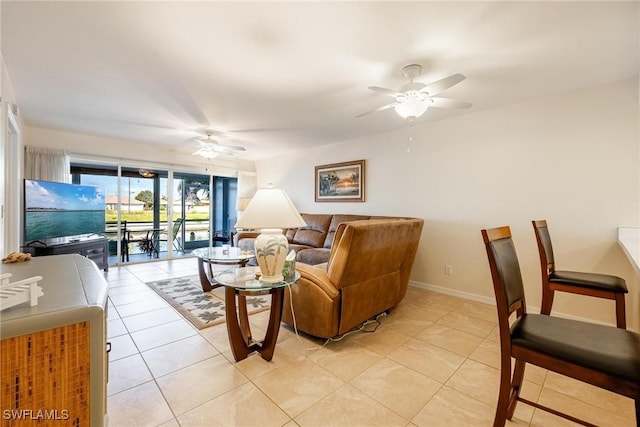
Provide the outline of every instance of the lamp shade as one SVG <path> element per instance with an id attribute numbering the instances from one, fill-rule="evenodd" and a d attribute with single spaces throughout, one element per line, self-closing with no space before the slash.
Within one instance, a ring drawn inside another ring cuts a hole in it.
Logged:
<path id="1" fill-rule="evenodd" d="M 240 217 L 235 225 L 236 228 L 249 229 L 284 228 L 295 228 L 307 226 L 305 222 L 287 195 L 282 189 L 274 188 L 264 188 L 257 191 Z"/>

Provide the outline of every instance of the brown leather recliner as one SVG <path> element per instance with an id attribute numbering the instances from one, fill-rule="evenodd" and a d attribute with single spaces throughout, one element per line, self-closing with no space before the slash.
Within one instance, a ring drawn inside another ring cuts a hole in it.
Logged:
<path id="1" fill-rule="evenodd" d="M 297 329 L 318 337 L 328 338 L 341 335 L 377 315 L 396 306 L 405 296 L 424 221 L 420 219 L 394 219 L 390 220 L 365 220 L 339 224 L 326 269 L 298 263 L 295 269 L 301 273 L 299 281 L 290 287 Z M 293 326 L 290 292 L 286 290 L 282 321 Z"/>

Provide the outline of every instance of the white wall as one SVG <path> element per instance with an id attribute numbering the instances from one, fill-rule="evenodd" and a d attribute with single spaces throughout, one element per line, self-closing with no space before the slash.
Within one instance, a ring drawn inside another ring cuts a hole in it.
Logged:
<path id="1" fill-rule="evenodd" d="M 480 229 L 503 225 L 511 226 L 523 273 L 529 305 L 539 308 L 541 291 L 538 255 L 531 220 L 548 219 L 558 268 L 616 274 L 626 278 L 633 290 L 628 302 L 637 301 L 637 281 L 616 240 L 618 226 L 640 226 L 640 178 L 639 117 L 637 80 L 586 90 L 568 95 L 543 98 L 532 102 L 464 115 L 460 117 L 412 127 L 413 142 L 407 154 L 407 129 L 350 141 L 256 163 L 260 188 L 270 182 L 285 189 L 301 212 L 330 213 L 360 213 L 416 216 L 425 219 L 425 226 L 412 277 L 413 281 L 493 302 L 493 289 Z M 314 203 L 314 165 L 366 158 L 366 203 Z M 613 302 L 559 293 L 553 306 L 558 312 L 614 324 Z M 638 307 L 628 307 L 629 326 L 638 330 L 640 321 Z M 453 275 L 444 275 L 444 264 L 453 264 Z"/>

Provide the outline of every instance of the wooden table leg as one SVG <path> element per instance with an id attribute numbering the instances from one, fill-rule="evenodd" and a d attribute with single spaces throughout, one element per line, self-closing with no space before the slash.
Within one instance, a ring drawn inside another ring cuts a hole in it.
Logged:
<path id="1" fill-rule="evenodd" d="M 276 344 L 280 328 L 280 324 L 282 315 L 284 294 L 284 288 L 280 287 L 272 290 L 271 295 L 271 307 L 269 321 L 265 337 L 260 350 L 260 353 L 263 359 L 269 361 L 272 359 Z"/>
<path id="2" fill-rule="evenodd" d="M 235 289 L 231 287 L 225 287 L 225 311 L 227 328 L 231 349 L 235 360 L 238 361 L 245 359 L 249 353 L 249 347 L 245 341 L 239 324 L 236 306 L 236 298 Z"/>
<path id="3" fill-rule="evenodd" d="M 197 257 L 198 269 L 199 276 L 203 291 L 207 292 L 222 285 L 214 281 L 212 275 L 210 280 L 205 271 L 203 258 Z M 209 266 L 210 268 L 210 263 Z"/>
<path id="4" fill-rule="evenodd" d="M 248 313 L 246 301 L 246 296 L 240 293 L 237 298 L 238 300 L 238 312 L 239 323 L 243 338 L 247 346 L 251 346 L 252 342 L 252 338 L 251 333 L 250 326 L 248 318 Z"/>
<path id="5" fill-rule="evenodd" d="M 242 294 L 236 295 L 236 290 L 232 287 L 225 287 L 225 310 L 228 335 L 233 355 L 235 360 L 239 361 L 247 358 L 249 354 L 255 351 L 259 352 L 261 356 L 264 360 L 270 361 L 273 356 L 279 332 L 283 307 L 284 293 L 284 288 L 271 289 L 271 305 L 269 321 L 264 340 L 260 342 L 253 341 L 251 333 L 246 304 L 246 296 Z"/>

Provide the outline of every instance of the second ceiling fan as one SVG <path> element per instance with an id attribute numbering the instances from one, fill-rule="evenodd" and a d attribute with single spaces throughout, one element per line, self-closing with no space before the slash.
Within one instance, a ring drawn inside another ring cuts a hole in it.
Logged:
<path id="1" fill-rule="evenodd" d="M 221 154 L 232 155 L 237 152 L 242 152 L 246 151 L 245 147 L 239 146 L 223 145 L 216 139 L 212 139 L 212 136 L 217 133 L 208 129 L 203 131 L 205 137 L 198 137 L 194 138 L 198 144 L 198 149 L 192 155 L 199 155 L 206 158 L 214 158 Z"/>
<path id="2" fill-rule="evenodd" d="M 397 114 L 406 119 L 412 120 L 422 115 L 429 107 L 444 108 L 469 108 L 472 104 L 467 102 L 434 96 L 466 79 L 464 75 L 457 73 L 429 84 L 414 82 L 414 79 L 422 73 L 422 67 L 417 64 L 411 64 L 402 68 L 401 74 L 410 81 L 397 91 L 376 86 L 370 86 L 369 89 L 394 97 L 396 101 L 371 111 L 361 114 L 355 117 L 361 117 L 376 112 L 394 108 Z"/>

